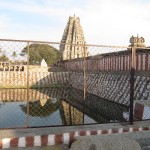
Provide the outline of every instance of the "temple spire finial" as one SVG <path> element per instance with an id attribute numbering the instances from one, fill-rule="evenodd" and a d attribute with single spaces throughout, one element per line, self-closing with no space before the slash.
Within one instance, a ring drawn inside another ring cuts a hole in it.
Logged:
<path id="1" fill-rule="evenodd" d="M 137 32 L 137 37 L 132 36 L 130 39 L 130 44 L 131 42 L 130 46 L 139 47 L 145 47 L 145 42 L 144 44 L 145 41 L 143 37 L 139 37 L 138 33 Z"/>

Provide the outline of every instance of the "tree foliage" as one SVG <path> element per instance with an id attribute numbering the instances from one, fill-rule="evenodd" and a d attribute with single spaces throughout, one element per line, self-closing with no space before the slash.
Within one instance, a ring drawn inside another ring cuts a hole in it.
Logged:
<path id="1" fill-rule="evenodd" d="M 16 51 L 13 51 L 12 55 L 14 59 L 15 62 L 15 58 L 17 57 L 17 55 Z"/>
<path id="2" fill-rule="evenodd" d="M 0 60 L 1 62 L 5 62 L 9 61 L 9 59 L 4 52 L 0 46 Z"/>
<path id="3" fill-rule="evenodd" d="M 59 50 L 58 50 L 52 46 L 51 46 L 47 44 L 33 44 L 29 45 L 29 63 L 32 65 L 40 64 L 43 58 L 45 60 L 49 67 L 51 64 L 55 64 L 60 58 L 60 54 Z M 21 55 L 23 55 L 23 56 L 27 54 L 27 46 L 22 50 Z"/>
<path id="4" fill-rule="evenodd" d="M 10 60 L 9 59 L 5 54 L 2 54 L 0 57 L 0 61 L 2 62 L 6 62 Z"/>

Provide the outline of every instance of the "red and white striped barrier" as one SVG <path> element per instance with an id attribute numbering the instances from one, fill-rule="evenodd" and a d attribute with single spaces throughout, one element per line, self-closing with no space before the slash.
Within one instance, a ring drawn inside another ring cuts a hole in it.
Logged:
<path id="1" fill-rule="evenodd" d="M 85 136 L 96 135 L 107 134 L 120 133 L 124 133 L 138 131 L 143 131 L 150 130 L 150 126 L 148 127 L 138 127 L 122 128 L 114 129 L 102 130 L 84 131 L 78 131 L 66 133 L 60 134 L 43 135 L 35 136 L 22 137 L 12 138 L 5 138 L 0 140 L 0 149 L 10 148 L 17 147 L 21 148 L 22 147 L 27 147 L 42 146 L 51 145 L 66 144 L 70 144 L 74 141 L 75 137 L 80 136 Z"/>

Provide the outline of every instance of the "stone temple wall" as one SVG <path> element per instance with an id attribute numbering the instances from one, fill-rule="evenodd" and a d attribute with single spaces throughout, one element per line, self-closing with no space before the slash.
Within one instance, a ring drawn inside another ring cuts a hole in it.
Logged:
<path id="1" fill-rule="evenodd" d="M 96 56 L 86 57 L 86 71 L 91 71 L 95 72 L 104 71 L 130 71 L 131 69 L 131 50 L 125 50 L 125 51 L 109 53 L 105 54 L 98 55 Z M 135 61 L 136 62 L 135 69 L 137 71 L 150 71 L 150 49 L 139 49 L 138 51 L 137 49 Z M 64 61 L 62 65 L 65 69 L 73 71 L 83 71 L 84 65 L 84 59 L 82 58 L 78 58 L 80 59 L 73 59 L 68 61 Z"/>
<path id="2" fill-rule="evenodd" d="M 68 73 L 66 72 L 29 72 L 29 73 L 28 77 L 26 72 L 0 72 L 0 88 L 26 88 L 27 86 L 27 79 L 29 82 L 29 86 L 32 87 L 44 87 L 49 86 L 55 84 L 63 84 L 67 83 L 68 77 Z"/>
<path id="3" fill-rule="evenodd" d="M 102 98 L 122 104 L 129 106 L 130 91 L 130 77 L 129 73 L 125 72 L 116 73 L 110 72 L 101 72 L 99 73 L 87 73 L 86 76 L 86 90 L 87 92 L 101 97 Z M 83 91 L 84 87 L 84 77 L 82 72 L 33 72 L 29 74 L 29 86 L 32 87 L 49 87 L 50 85 L 61 84 L 68 84 L 69 82 L 69 87 L 79 89 Z M 0 82 L 1 88 L 26 88 L 27 86 L 27 74 L 23 72 L 0 72 Z M 146 76 L 136 75 L 135 78 L 135 95 L 134 100 L 150 100 L 150 76 Z"/>
<path id="4" fill-rule="evenodd" d="M 85 66 L 86 78 L 86 91 L 89 93 L 94 94 L 101 97 L 111 101 L 112 101 L 129 106 L 130 92 L 130 81 L 131 59 L 131 50 L 126 50 L 124 51 L 116 52 L 98 55 L 96 56 L 86 57 L 85 61 L 86 67 Z M 135 79 L 134 96 L 134 100 L 139 100 L 143 101 L 146 100 L 150 100 L 150 50 L 148 49 L 137 49 L 136 53 L 135 62 L 136 63 L 135 68 Z M 65 69 L 71 72 L 70 75 L 69 82 L 72 87 L 75 88 L 83 90 L 84 88 L 83 83 L 84 85 L 84 76 L 83 72 L 84 64 L 84 59 L 82 58 L 78 58 L 80 59 L 75 59 L 63 62 L 62 65 Z"/>
<path id="5" fill-rule="evenodd" d="M 129 106 L 130 90 L 130 83 L 131 57 L 131 51 L 127 50 L 127 51 L 116 53 L 112 55 L 111 53 L 98 56 L 94 60 L 94 56 L 86 58 L 87 63 L 86 70 L 86 91 L 89 93 L 94 94 L 108 100 L 123 104 Z M 69 86 L 83 91 L 84 78 L 83 71 L 83 59 L 79 58 L 79 59 L 70 60 L 61 62 L 62 67 L 69 71 L 67 72 L 43 72 L 39 71 L 35 72 L 29 72 L 29 87 L 47 87 L 54 84 L 69 84 Z M 146 49 L 144 50 L 137 50 L 136 60 L 136 64 L 135 69 L 136 70 L 134 94 L 134 100 L 141 100 L 143 101 L 150 100 L 150 51 Z M 0 71 L 0 88 L 18 88 L 27 87 L 27 72 L 15 72 L 7 71 L 9 72 Z"/>
<path id="6" fill-rule="evenodd" d="M 86 76 L 86 90 L 87 92 L 98 96 L 105 99 L 116 102 L 122 104 L 129 106 L 130 92 L 130 75 L 126 73 L 115 74 L 111 73 L 104 73 L 100 72 L 102 73 L 87 73 Z M 135 87 L 134 100 L 150 100 L 150 75 L 149 77 L 143 76 L 138 76 L 138 74 L 135 78 Z M 69 83 L 73 86 L 71 87 L 83 90 L 84 88 L 84 84 L 83 86 L 84 80 L 84 78 L 83 73 L 75 73 L 75 72 L 70 74 Z"/>

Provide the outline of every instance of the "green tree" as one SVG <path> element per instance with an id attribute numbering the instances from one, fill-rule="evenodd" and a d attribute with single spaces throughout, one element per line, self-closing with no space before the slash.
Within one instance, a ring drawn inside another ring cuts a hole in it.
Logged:
<path id="1" fill-rule="evenodd" d="M 56 63 L 60 58 L 60 54 L 59 50 L 58 50 L 52 46 L 51 46 L 47 44 L 33 44 L 29 45 L 29 62 L 31 65 L 40 64 L 40 63 L 42 60 L 43 59 L 45 60 L 49 67 L 52 64 Z M 27 47 L 26 47 L 22 50 L 21 55 L 23 56 L 27 54 Z"/>
<path id="2" fill-rule="evenodd" d="M 14 59 L 14 62 L 16 57 L 17 57 L 17 54 L 14 50 L 12 54 L 12 55 Z"/>

